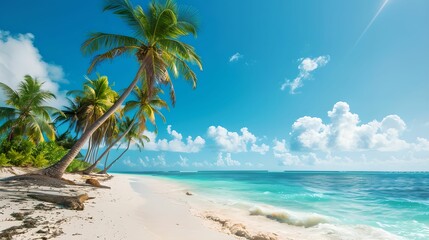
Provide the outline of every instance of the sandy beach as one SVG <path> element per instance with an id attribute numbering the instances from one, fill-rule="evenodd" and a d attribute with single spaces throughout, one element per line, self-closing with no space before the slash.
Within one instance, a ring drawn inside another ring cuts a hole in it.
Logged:
<path id="1" fill-rule="evenodd" d="M 117 175 L 103 184 L 108 185 L 112 189 L 102 189 L 89 186 L 69 186 L 57 189 L 50 187 L 35 186 L 26 188 L 1 185 L 0 208 L 0 231 L 16 226 L 21 226 L 27 219 L 37 219 L 34 227 L 18 229 L 16 234 L 11 239 L 151 239 L 200 239 L 201 235 L 206 239 L 234 239 L 229 236 L 207 227 L 196 217 L 192 216 L 186 207 L 174 203 L 153 193 L 149 192 L 143 197 L 133 190 L 130 183 L 134 178 L 124 175 Z M 94 198 L 86 202 L 84 211 L 67 210 L 53 204 L 30 199 L 26 195 L 30 193 L 49 193 L 61 195 L 73 195 L 85 193 Z M 65 174 L 66 178 L 78 183 L 84 183 L 81 175 Z M 13 176 L 12 171 L 2 169 L 0 178 Z M 19 221 L 11 215 L 14 213 L 22 213 L 26 216 Z M 47 208 L 38 210 L 36 206 L 42 202 Z M 23 173 L 22 171 L 14 169 L 14 173 Z M 9 239 L 5 236 L 0 239 Z"/>
<path id="2" fill-rule="evenodd" d="M 79 185 L 68 185 L 63 188 L 32 186 L 28 187 L 10 186 L 1 181 L 0 190 L 0 231 L 4 232 L 12 227 L 16 228 L 14 236 L 1 235 L 0 239 L 131 239 L 169 240 L 178 239 L 196 240 L 201 239 L 214 240 L 249 239 L 253 240 L 302 239 L 366 239 L 353 237 L 358 230 L 353 229 L 353 235 L 348 236 L 342 231 L 323 224 L 309 228 L 294 226 L 274 221 L 263 216 L 251 216 L 247 209 L 234 208 L 226 204 L 222 205 L 196 192 L 192 192 L 187 186 L 170 180 L 156 177 L 136 175 L 115 174 L 107 180 L 101 176 L 93 177 L 98 179 L 104 185 L 111 187 L 111 189 L 97 188 L 83 184 L 88 177 L 76 174 L 66 174 L 65 178 L 69 179 Z M 85 202 L 84 211 L 68 210 L 51 203 L 42 202 L 26 197 L 30 193 L 48 193 L 60 195 L 73 195 L 85 193 L 94 198 Z M 2 168 L 0 178 L 3 178 L 23 173 L 20 169 Z M 362 228 L 366 235 L 367 239 L 385 239 L 384 232 L 374 232 L 368 236 L 368 229 Z M 16 213 L 21 213 L 21 218 L 16 217 Z M 28 226 L 28 222 L 32 221 L 33 225 Z"/>

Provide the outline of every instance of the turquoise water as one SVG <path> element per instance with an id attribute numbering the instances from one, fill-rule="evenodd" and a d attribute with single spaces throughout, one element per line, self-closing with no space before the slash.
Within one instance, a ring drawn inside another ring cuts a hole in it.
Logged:
<path id="1" fill-rule="evenodd" d="M 365 225 L 381 229 L 406 239 L 429 239 L 429 173 L 398 173 L 376 172 L 186 172 L 160 172 L 146 174 L 164 177 L 177 180 L 187 184 L 199 192 L 209 195 L 223 198 L 230 201 L 250 203 L 256 207 L 249 209 L 252 214 L 264 215 L 278 221 L 299 226 L 311 227 L 325 222 L 351 226 L 356 225 Z M 278 214 L 274 214 L 275 210 L 288 215 L 287 219 Z M 258 206 L 270 206 L 269 210 Z M 317 214 L 316 220 L 311 214 L 311 213 Z"/>

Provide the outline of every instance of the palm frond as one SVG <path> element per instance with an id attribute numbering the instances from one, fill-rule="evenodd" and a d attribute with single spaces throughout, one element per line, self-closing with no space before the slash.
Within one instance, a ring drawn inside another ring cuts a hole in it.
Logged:
<path id="1" fill-rule="evenodd" d="M 89 55 L 94 53 L 102 49 L 109 49 L 123 47 L 137 47 L 141 44 L 144 44 L 140 40 L 136 38 L 123 35 L 98 32 L 96 33 L 91 33 L 88 39 L 81 45 L 81 50 L 84 55 Z"/>
<path id="2" fill-rule="evenodd" d="M 133 6 L 129 0 L 105 0 L 104 3 L 103 11 L 111 11 L 117 15 L 121 18 L 139 35 L 144 36 L 145 34 L 144 29 L 147 28 L 146 24 L 146 16 L 144 11 L 136 11 Z"/>
<path id="3" fill-rule="evenodd" d="M 135 52 L 136 50 L 137 49 L 133 46 L 128 46 L 124 47 L 120 47 L 114 48 L 106 52 L 95 56 L 91 62 L 90 67 L 89 67 L 87 72 L 90 73 L 91 73 L 96 66 L 102 62 L 109 59 L 110 60 L 111 60 L 116 57 L 120 56 L 124 54 L 131 54 Z"/>

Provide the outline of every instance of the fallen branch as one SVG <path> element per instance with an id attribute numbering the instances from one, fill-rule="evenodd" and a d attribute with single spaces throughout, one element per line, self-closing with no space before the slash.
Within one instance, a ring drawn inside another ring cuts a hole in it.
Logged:
<path id="1" fill-rule="evenodd" d="M 38 200 L 57 204 L 64 207 L 64 208 L 74 210 L 83 210 L 84 208 L 84 201 L 89 200 L 87 199 L 93 199 L 93 197 L 91 198 L 85 193 L 77 196 L 64 196 L 60 195 L 42 194 L 28 194 L 28 196 L 34 199 Z"/>

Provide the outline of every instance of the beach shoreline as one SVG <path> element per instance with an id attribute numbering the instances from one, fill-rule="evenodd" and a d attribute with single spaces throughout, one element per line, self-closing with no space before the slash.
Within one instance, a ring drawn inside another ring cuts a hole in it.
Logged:
<path id="1" fill-rule="evenodd" d="M 296 226 L 280 222 L 262 214 L 252 214 L 248 207 L 238 208 L 229 204 L 221 204 L 209 196 L 205 195 L 191 186 L 175 180 L 156 176 L 124 174 L 114 174 L 112 178 L 101 183 L 112 188 L 110 189 L 97 188 L 87 185 L 82 185 L 84 179 L 89 177 L 76 174 L 66 174 L 65 177 L 81 185 L 58 189 L 42 187 L 32 187 L 26 190 L 13 188 L 6 188 L 2 185 L 0 190 L 7 190 L 0 200 L 0 231 L 15 226 L 19 226 L 24 221 L 13 219 L 11 214 L 17 212 L 30 212 L 28 218 L 37 219 L 39 224 L 33 228 L 23 229 L 21 233 L 16 235 L 11 239 L 130 239 L 171 240 L 176 239 L 197 240 L 201 239 L 212 240 L 231 240 L 236 239 L 265 240 L 296 239 L 369 239 L 362 236 L 369 233 L 374 235 L 366 235 L 372 239 L 399 239 L 381 232 L 376 231 L 360 226 L 354 229 L 344 228 L 331 224 L 320 223 L 310 227 Z M 94 198 L 85 202 L 85 209 L 81 211 L 68 210 L 48 203 L 43 204 L 53 208 L 48 211 L 34 209 L 41 202 L 24 197 L 29 192 L 46 192 L 54 194 L 78 194 L 85 193 Z M 344 235 L 345 230 L 350 231 L 362 231 L 360 237 Z M 0 178 L 11 176 L 10 172 L 1 171 Z M 26 199 L 19 202 L 14 202 L 16 193 L 22 194 L 18 199 Z"/>
<path id="2" fill-rule="evenodd" d="M 111 189 L 96 188 L 91 186 L 83 186 L 85 176 L 77 174 L 65 174 L 65 178 L 80 185 L 56 189 L 51 187 L 33 186 L 27 188 L 1 185 L 0 210 L 0 233 L 11 228 L 18 228 L 12 236 L 1 235 L 0 239 L 78 239 L 151 239 L 155 240 L 174 239 L 235 239 L 235 238 L 206 226 L 199 219 L 191 214 L 185 206 L 176 204 L 165 198 L 160 198 L 150 192 L 146 192 L 143 196 L 130 185 L 137 180 L 134 176 L 119 174 L 113 174 L 113 178 L 101 183 L 110 187 Z M 84 211 L 68 210 L 51 203 L 41 202 L 27 197 L 27 193 L 46 193 L 58 195 L 76 195 L 85 193 L 94 198 L 86 201 Z M 0 180 L 14 175 L 27 173 L 18 168 L 2 168 L 0 172 Z M 28 228 L 20 228 L 30 219 L 35 219 L 36 224 Z M 13 218 L 14 213 L 22 213 L 23 219 Z M 45 209 L 39 209 L 35 206 L 41 203 L 48 207 Z M 162 211 L 172 213 L 166 218 Z"/>

